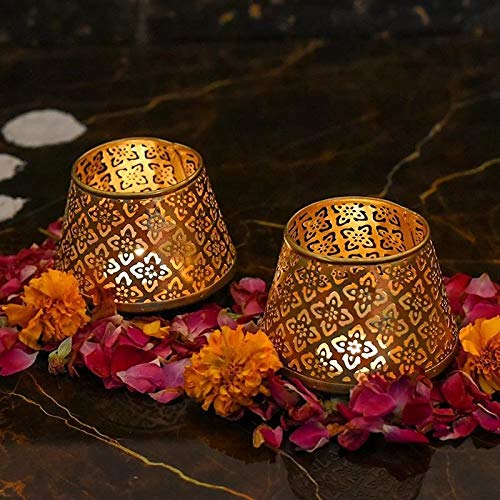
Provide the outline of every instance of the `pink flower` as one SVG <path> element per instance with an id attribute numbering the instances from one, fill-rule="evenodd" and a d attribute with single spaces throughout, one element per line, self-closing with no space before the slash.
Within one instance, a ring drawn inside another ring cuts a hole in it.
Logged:
<path id="1" fill-rule="evenodd" d="M 0 330 L 0 376 L 6 376 L 25 370 L 33 364 L 36 358 L 38 353 L 30 349 L 18 340 L 18 333 L 15 329 L 3 327 Z"/>
<path id="2" fill-rule="evenodd" d="M 256 278 L 244 278 L 237 282 L 231 283 L 230 292 L 235 304 L 232 309 L 238 314 L 246 316 L 253 316 L 263 314 L 267 298 L 266 284 L 262 279 Z"/>

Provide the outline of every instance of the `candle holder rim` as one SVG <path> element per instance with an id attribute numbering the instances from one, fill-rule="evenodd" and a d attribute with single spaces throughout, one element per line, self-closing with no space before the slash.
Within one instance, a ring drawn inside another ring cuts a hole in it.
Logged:
<path id="1" fill-rule="evenodd" d="M 299 209 L 290 217 L 285 226 L 284 233 L 284 240 L 286 245 L 296 253 L 307 258 L 330 264 L 345 265 L 349 266 L 358 265 L 374 265 L 402 260 L 418 252 L 427 244 L 430 239 L 430 227 L 426 219 L 418 213 L 394 202 L 386 199 L 366 196 L 343 196 L 341 197 L 333 197 L 320 200 L 311 203 Z M 379 203 L 382 202 L 395 208 L 400 209 L 414 216 L 422 222 L 425 228 L 425 234 L 423 239 L 418 244 L 407 250 L 383 257 L 367 258 L 358 258 L 354 259 L 338 257 L 332 257 L 316 253 L 306 249 L 294 241 L 289 232 L 290 225 L 297 216 L 312 207 L 321 203 L 336 203 L 345 201 L 358 202 L 366 201 L 370 203 L 375 202 Z"/>
<path id="2" fill-rule="evenodd" d="M 110 198 L 127 200 L 128 199 L 141 199 L 158 197 L 181 190 L 196 180 L 205 167 L 202 156 L 194 149 L 183 144 L 169 141 L 155 137 L 139 136 L 135 136 L 109 141 L 98 145 L 80 155 L 72 165 L 71 174 L 71 179 L 84 191 L 103 198 Z M 178 183 L 155 190 L 143 192 L 109 191 L 93 188 L 78 178 L 76 171 L 77 166 L 80 161 L 94 152 L 101 149 L 122 143 L 132 141 L 147 141 L 153 141 L 171 146 L 180 146 L 189 150 L 199 158 L 199 164 L 197 169 L 190 176 Z"/>

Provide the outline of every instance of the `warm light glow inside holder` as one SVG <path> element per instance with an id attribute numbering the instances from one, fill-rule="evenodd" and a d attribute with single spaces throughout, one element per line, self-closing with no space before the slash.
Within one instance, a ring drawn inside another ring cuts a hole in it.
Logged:
<path id="1" fill-rule="evenodd" d="M 328 392 L 347 392 L 356 382 L 355 375 L 360 372 L 379 371 L 390 377 L 423 369 L 430 377 L 440 373 L 452 358 L 457 339 L 456 327 L 449 307 L 440 269 L 430 237 L 429 226 L 423 217 L 392 202 L 374 198 L 346 197 L 320 201 L 298 211 L 286 225 L 283 245 L 265 313 L 263 324 L 281 357 L 286 370 L 311 386 Z"/>
<path id="2" fill-rule="evenodd" d="M 152 138 L 131 138 L 113 141 L 94 148 L 78 159 L 73 166 L 62 237 L 58 249 L 55 267 L 74 273 L 86 295 L 91 297 L 96 287 L 112 287 L 119 310 L 129 312 L 147 312 L 181 306 L 200 300 L 221 287 L 230 279 L 235 262 L 236 254 L 208 179 L 201 156 L 194 150 L 183 145 Z"/>

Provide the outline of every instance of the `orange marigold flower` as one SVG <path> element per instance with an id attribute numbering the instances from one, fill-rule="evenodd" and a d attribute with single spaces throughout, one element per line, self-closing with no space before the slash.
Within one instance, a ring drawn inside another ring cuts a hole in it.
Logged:
<path id="1" fill-rule="evenodd" d="M 25 344 L 34 349 L 40 349 L 44 344 L 61 341 L 74 335 L 78 329 L 87 323 L 90 319 L 86 313 L 86 304 L 79 290 L 77 281 L 73 275 L 50 269 L 37 278 L 32 279 L 24 289 L 23 305 L 9 304 L 3 307 L 10 324 L 23 327 L 19 334 L 19 339 Z"/>
<path id="2" fill-rule="evenodd" d="M 500 315 L 489 319 L 479 319 L 463 328 L 459 335 L 462 346 L 466 354 L 465 364 L 462 368 L 474 378 L 485 392 L 491 394 L 500 389 Z"/>
<path id="3" fill-rule="evenodd" d="M 250 406 L 253 402 L 253 398 L 259 394 L 269 394 L 263 383 L 264 379 L 282 366 L 275 350 L 268 337 L 261 331 L 254 333 L 245 333 L 240 325 L 235 331 L 224 325 L 221 330 L 214 331 L 209 339 L 208 344 L 204 346 L 198 354 L 193 355 L 191 365 L 186 368 L 184 374 L 186 394 L 203 403 L 203 409 L 207 410 L 212 403 L 217 414 L 225 417 L 236 414 L 243 407 Z"/>

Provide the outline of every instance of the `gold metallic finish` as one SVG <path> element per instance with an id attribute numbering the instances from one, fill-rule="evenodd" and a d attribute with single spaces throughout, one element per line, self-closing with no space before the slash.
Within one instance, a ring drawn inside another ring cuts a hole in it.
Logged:
<path id="1" fill-rule="evenodd" d="M 159 139 L 138 137 L 112 141 L 92 149 L 79 158 L 73 166 L 62 237 L 57 251 L 56 268 L 75 273 L 85 296 L 90 297 L 96 287 L 112 288 L 119 311 L 135 313 L 150 312 L 182 306 L 204 298 L 228 282 L 234 269 L 236 253 L 209 182 L 201 156 L 191 148 Z"/>
<path id="2" fill-rule="evenodd" d="M 287 373 L 297 377 L 310 386 L 328 392 L 346 393 L 356 382 L 356 373 L 378 371 L 391 378 L 421 369 L 431 376 L 439 374 L 452 359 L 457 342 L 457 330 L 448 302 L 441 272 L 431 240 L 429 226 L 419 214 L 386 200 L 362 197 L 343 197 L 316 202 L 298 211 L 290 220 L 285 229 L 283 245 L 263 320 L 263 328 L 267 332 L 281 357 Z"/>

